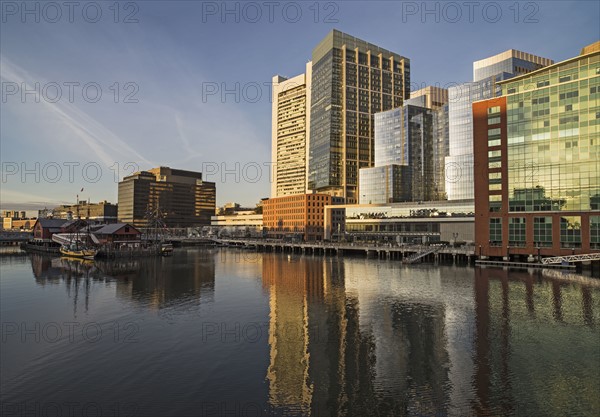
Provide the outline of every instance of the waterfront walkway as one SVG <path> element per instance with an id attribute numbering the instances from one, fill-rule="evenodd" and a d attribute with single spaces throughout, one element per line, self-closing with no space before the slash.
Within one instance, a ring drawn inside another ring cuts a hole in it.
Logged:
<path id="1" fill-rule="evenodd" d="M 259 240 L 247 239 L 214 239 L 215 243 L 238 247 L 275 252 L 306 253 L 341 256 L 345 253 L 362 253 L 369 257 L 375 257 L 381 259 L 397 259 L 409 262 L 419 259 L 446 260 L 472 262 L 475 258 L 475 247 L 471 245 L 458 247 L 453 247 L 446 245 L 437 246 L 417 245 L 405 245 L 401 246 L 388 244 L 370 245 L 363 243 L 306 242 L 283 242 L 279 240 L 263 239 Z"/>

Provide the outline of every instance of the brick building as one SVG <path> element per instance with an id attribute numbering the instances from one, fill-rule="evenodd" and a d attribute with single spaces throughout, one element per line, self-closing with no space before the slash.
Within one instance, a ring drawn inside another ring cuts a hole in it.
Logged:
<path id="1" fill-rule="evenodd" d="M 264 200 L 263 205 L 263 225 L 267 237 L 274 238 L 292 238 L 307 241 L 322 240 L 324 235 L 324 209 L 326 205 L 331 205 L 333 197 L 327 194 L 300 194 L 274 198 Z"/>

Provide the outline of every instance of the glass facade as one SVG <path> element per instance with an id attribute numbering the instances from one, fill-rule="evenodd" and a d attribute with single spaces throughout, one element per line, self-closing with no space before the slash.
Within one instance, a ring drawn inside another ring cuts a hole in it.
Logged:
<path id="1" fill-rule="evenodd" d="M 539 69 L 552 63 L 552 61 L 548 60 L 528 54 L 524 54 L 523 58 L 529 58 L 525 59 L 514 57 L 509 57 L 506 59 L 502 59 L 495 63 L 478 68 L 474 68 L 473 79 L 475 81 L 479 81 L 497 75 L 501 75 L 507 78 L 513 75 L 519 75 L 528 73 Z"/>
<path id="2" fill-rule="evenodd" d="M 409 161 L 409 150 L 407 137 L 404 133 L 404 113 L 403 108 L 397 108 L 388 111 L 377 113 L 374 118 L 375 122 L 375 137 L 374 141 L 375 147 L 374 164 L 378 167 L 391 164 L 408 165 Z"/>
<path id="3" fill-rule="evenodd" d="M 449 105 L 445 104 L 435 111 L 433 121 L 434 126 L 433 161 L 434 195 L 434 200 L 443 200 L 447 199 L 447 194 L 445 188 L 445 159 L 449 154 Z"/>
<path id="4" fill-rule="evenodd" d="M 494 97 L 500 94 L 501 90 L 496 83 L 502 77 L 492 77 L 478 82 L 466 83 L 449 88 L 449 115 L 448 128 L 449 134 L 448 155 L 445 159 L 445 190 L 449 200 L 474 199 L 473 148 L 472 102 Z"/>
<path id="5" fill-rule="evenodd" d="M 400 106 L 410 94 L 410 68 L 409 59 L 338 31 L 334 30 L 313 50 L 312 92 L 311 99 L 308 188 L 343 197 L 350 203 L 357 202 L 358 174 L 360 168 L 374 166 L 374 114 Z"/>
<path id="6" fill-rule="evenodd" d="M 510 50 L 497 55 L 474 63 L 473 82 L 468 82 L 449 88 L 449 142 L 448 155 L 445 159 L 446 179 L 445 186 L 447 196 L 449 200 L 474 198 L 473 153 L 473 124 L 472 103 L 501 95 L 501 87 L 496 83 L 502 80 L 508 79 L 516 75 L 525 74 L 552 63 L 553 61 L 516 50 Z"/>
<path id="7" fill-rule="evenodd" d="M 434 181 L 434 110 L 412 105 L 404 105 L 403 107 L 375 114 L 375 167 L 379 168 L 390 167 L 385 169 L 365 168 L 360 169 L 359 203 L 364 204 L 410 201 L 428 201 L 435 200 L 437 196 L 437 188 Z M 386 182 L 380 184 L 375 183 L 377 177 Z"/>
<path id="8" fill-rule="evenodd" d="M 600 55 L 596 54 L 579 59 L 567 61 L 550 69 L 503 85 L 503 94 L 507 96 L 508 187 L 510 211 L 583 211 L 594 210 L 600 195 Z"/>
<path id="9" fill-rule="evenodd" d="M 395 202 L 411 201 L 411 184 L 412 182 L 411 171 L 409 167 L 392 164 L 378 167 L 364 168 L 360 170 L 360 188 L 359 204 L 383 204 Z"/>

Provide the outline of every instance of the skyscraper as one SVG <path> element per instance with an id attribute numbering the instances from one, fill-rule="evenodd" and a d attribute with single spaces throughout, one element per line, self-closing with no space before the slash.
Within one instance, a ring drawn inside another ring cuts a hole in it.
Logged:
<path id="1" fill-rule="evenodd" d="M 473 103 L 475 170 L 476 243 L 484 256 L 501 257 L 567 255 L 600 251 L 600 42 L 583 49 L 581 55 L 545 68 L 501 82 L 502 93 L 500 97 Z"/>
<path id="2" fill-rule="evenodd" d="M 445 166 L 445 189 L 449 200 L 474 199 L 473 150 L 472 102 L 500 95 L 500 86 L 496 83 L 514 76 L 528 73 L 554 63 L 552 60 L 512 49 L 499 54 L 473 63 L 473 81 L 448 88 L 449 106 L 449 146 Z"/>
<path id="3" fill-rule="evenodd" d="M 290 79 L 278 75 L 273 78 L 272 101 L 272 160 L 275 165 L 273 171 L 273 180 L 271 186 L 271 198 L 305 193 L 307 185 L 307 157 L 310 123 L 311 62 L 306 64 L 306 72 Z"/>
<path id="4" fill-rule="evenodd" d="M 308 189 L 346 198 L 347 203 L 357 203 L 358 173 L 360 168 L 374 166 L 374 114 L 383 111 L 402 106 L 404 100 L 409 98 L 410 72 L 410 62 L 407 58 L 333 29 L 315 48 L 312 55 L 312 90 L 311 97 Z"/>

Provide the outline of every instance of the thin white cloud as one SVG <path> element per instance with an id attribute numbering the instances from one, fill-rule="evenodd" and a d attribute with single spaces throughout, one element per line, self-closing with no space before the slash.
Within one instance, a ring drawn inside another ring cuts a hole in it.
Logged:
<path id="1" fill-rule="evenodd" d="M 86 145 L 105 165 L 110 166 L 124 155 L 134 156 L 140 161 L 152 165 L 150 161 L 132 148 L 123 140 L 101 123 L 68 101 L 62 100 L 54 103 L 41 99 L 47 114 L 52 118 L 60 121 L 64 127 L 74 133 L 79 140 Z M 0 55 L 0 70 L 1 78 L 7 81 L 16 83 L 20 86 L 25 85 L 31 91 L 33 87 L 28 80 L 35 80 L 41 84 L 45 83 L 42 78 L 29 72 L 15 64 L 4 56 Z M 23 110 L 28 108 L 24 105 Z"/>

